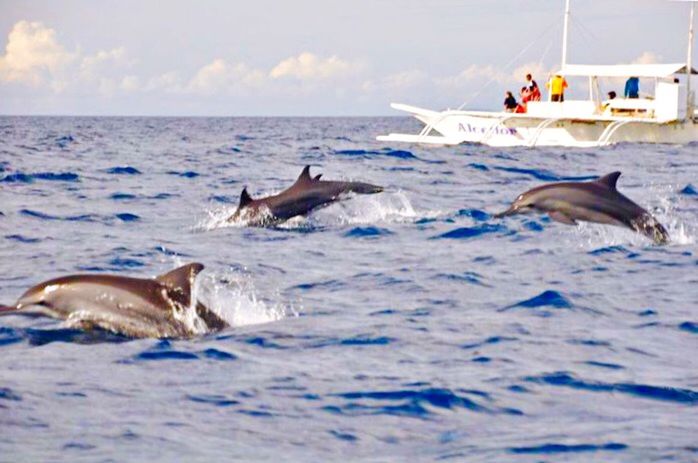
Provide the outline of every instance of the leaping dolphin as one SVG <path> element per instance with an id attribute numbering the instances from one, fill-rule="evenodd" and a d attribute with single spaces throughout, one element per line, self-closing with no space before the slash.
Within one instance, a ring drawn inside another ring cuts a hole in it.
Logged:
<path id="1" fill-rule="evenodd" d="M 664 244 L 668 242 L 669 236 L 666 230 L 651 214 L 618 191 L 615 185 L 622 172 L 613 172 L 596 180 L 588 182 L 565 182 L 549 184 L 534 188 L 520 195 L 505 212 L 494 215 L 500 217 L 529 212 L 535 210 L 547 213 L 553 220 L 570 225 L 576 225 L 576 221 L 585 221 L 626 227 L 643 234 L 651 239 L 657 244 Z"/>
<path id="2" fill-rule="evenodd" d="M 98 328 L 135 338 L 186 338 L 199 334 L 183 320 L 185 311 L 195 302 L 195 309 L 206 331 L 217 331 L 229 326 L 225 321 L 198 301 L 192 301 L 191 288 L 196 275 L 205 267 L 199 263 L 190 263 L 152 279 L 144 279 L 112 275 L 89 274 L 64 276 L 40 283 L 26 291 L 13 307 L 0 305 L 0 315 L 16 313 L 21 314 L 43 315 L 72 321 L 82 329 Z"/>
<path id="3" fill-rule="evenodd" d="M 310 178 L 310 166 L 306 166 L 294 184 L 279 194 L 253 200 L 245 187 L 242 191 L 238 208 L 228 221 L 245 220 L 248 225 L 257 226 L 264 226 L 277 224 L 294 217 L 306 215 L 315 209 L 326 206 L 340 199 L 342 195 L 350 193 L 365 194 L 379 193 L 383 191 L 383 187 L 361 182 L 328 181 L 320 180 L 322 173 Z"/>

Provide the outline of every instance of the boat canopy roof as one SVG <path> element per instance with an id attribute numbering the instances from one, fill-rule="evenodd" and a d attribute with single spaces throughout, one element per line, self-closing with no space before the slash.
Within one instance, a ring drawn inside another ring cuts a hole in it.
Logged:
<path id="1" fill-rule="evenodd" d="M 675 63 L 673 64 L 634 64 L 612 65 L 581 65 L 569 64 L 565 66 L 557 73 L 564 76 L 585 76 L 608 77 L 652 77 L 656 78 L 669 77 L 676 74 L 686 74 L 686 63 Z M 691 68 L 691 74 L 698 74 L 695 68 Z"/>

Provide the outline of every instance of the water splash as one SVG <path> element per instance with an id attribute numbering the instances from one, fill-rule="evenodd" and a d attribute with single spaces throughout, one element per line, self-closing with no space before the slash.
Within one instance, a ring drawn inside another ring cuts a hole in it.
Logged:
<path id="1" fill-rule="evenodd" d="M 691 200 L 682 197 L 679 193 L 679 188 L 671 186 L 648 185 L 648 189 L 652 198 L 651 202 L 641 203 L 667 230 L 669 237 L 668 246 L 681 246 L 695 244 L 698 233 L 698 219 L 687 203 Z M 644 247 L 652 244 L 651 240 L 637 232 L 625 228 L 584 222 L 580 222 L 576 228 L 575 239 L 577 246 L 584 249 L 623 245 L 625 246 Z"/>
<path id="2" fill-rule="evenodd" d="M 200 274 L 196 280 L 192 293 L 194 300 L 199 300 L 233 327 L 273 322 L 284 318 L 298 316 L 298 311 L 290 304 L 281 302 L 279 294 L 262 297 L 256 287 L 252 279 L 249 275 L 237 271 L 230 270 L 222 272 L 207 272 Z M 197 318 L 193 306 L 187 315 Z"/>
<path id="3" fill-rule="evenodd" d="M 412 222 L 425 217 L 432 218 L 441 215 L 441 211 L 421 211 L 414 208 L 406 194 L 402 190 L 374 195 L 353 195 L 350 200 L 342 201 L 328 208 L 316 212 L 308 219 L 314 224 L 324 226 L 337 226 L 384 223 L 401 223 Z"/>
<path id="4" fill-rule="evenodd" d="M 298 216 L 277 225 L 278 228 L 289 230 L 320 228 L 330 226 L 339 226 L 384 223 L 399 223 L 412 222 L 422 218 L 434 218 L 442 215 L 442 211 L 419 211 L 413 207 L 407 195 L 401 191 L 384 193 L 376 195 L 359 195 L 349 194 L 344 200 L 334 203 L 328 207 L 316 210 L 306 217 Z M 243 227 L 248 226 L 252 217 L 246 217 L 244 213 L 236 220 L 228 220 L 238 207 L 219 207 L 205 211 L 206 216 L 198 221 L 193 227 L 193 231 L 209 231 L 220 228 L 231 227 Z M 254 221 L 258 222 L 257 213 Z"/>
<path id="5" fill-rule="evenodd" d="M 263 224 L 267 222 L 271 223 L 273 218 L 270 210 L 264 206 L 255 211 L 248 209 L 243 209 L 238 217 L 232 218 L 237 209 L 237 205 L 233 207 L 221 207 L 205 210 L 206 216 L 199 220 L 192 228 L 193 231 L 209 231 L 221 228 L 241 228 L 253 225 Z"/>

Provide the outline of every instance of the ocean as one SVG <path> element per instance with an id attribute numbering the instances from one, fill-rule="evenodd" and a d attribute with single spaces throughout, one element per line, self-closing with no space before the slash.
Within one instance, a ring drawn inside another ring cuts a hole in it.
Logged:
<path id="1" fill-rule="evenodd" d="M 84 332 L 59 320 L 13 316 L 0 317 L 0 462 L 68 461 L 79 462 L 342 461 L 603 462 L 698 461 L 698 146 L 623 144 L 599 149 L 390 146 L 374 140 L 381 133 L 418 131 L 417 123 L 405 118 L 172 118 L 0 117 L 0 302 L 11 305 L 29 286 L 59 275 L 96 272 L 151 278 L 190 261 L 207 266 L 197 281 L 196 294 L 234 326 L 186 340 L 129 339 L 108 332 Z M 552 181 L 590 179 L 619 169 L 619 190 L 654 214 L 668 229 L 672 242 L 662 247 L 629 230 L 594 224 L 566 226 L 539 214 L 493 219 L 524 190 Z M 385 186 L 383 194 L 354 197 L 274 228 L 253 228 L 227 222 L 245 185 L 254 197 L 279 192 L 293 182 L 306 164 L 324 179 L 358 180 Z"/>

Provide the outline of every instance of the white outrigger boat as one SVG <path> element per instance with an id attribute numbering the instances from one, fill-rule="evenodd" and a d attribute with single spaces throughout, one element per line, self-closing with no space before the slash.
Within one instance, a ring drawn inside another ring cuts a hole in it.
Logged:
<path id="1" fill-rule="evenodd" d="M 393 102 L 392 107 L 410 114 L 426 125 L 419 134 L 393 134 L 376 137 L 380 141 L 450 145 L 465 143 L 478 143 L 491 146 L 544 146 L 597 147 L 620 142 L 675 143 L 683 144 L 698 140 L 698 113 L 694 108 L 694 94 L 691 90 L 690 74 L 698 74 L 692 67 L 693 19 L 695 2 L 691 1 L 687 62 L 671 64 L 587 65 L 566 64 L 567 34 L 570 11 L 569 0 L 567 0 L 564 19 L 561 69 L 556 74 L 566 77 L 587 77 L 589 87 L 588 100 L 546 101 L 528 101 L 525 113 L 458 110 L 435 111 Z M 626 78 L 630 77 L 654 79 L 654 93 L 636 98 L 618 98 L 602 101 L 598 78 Z M 683 82 L 679 82 L 677 75 L 685 75 Z"/>

